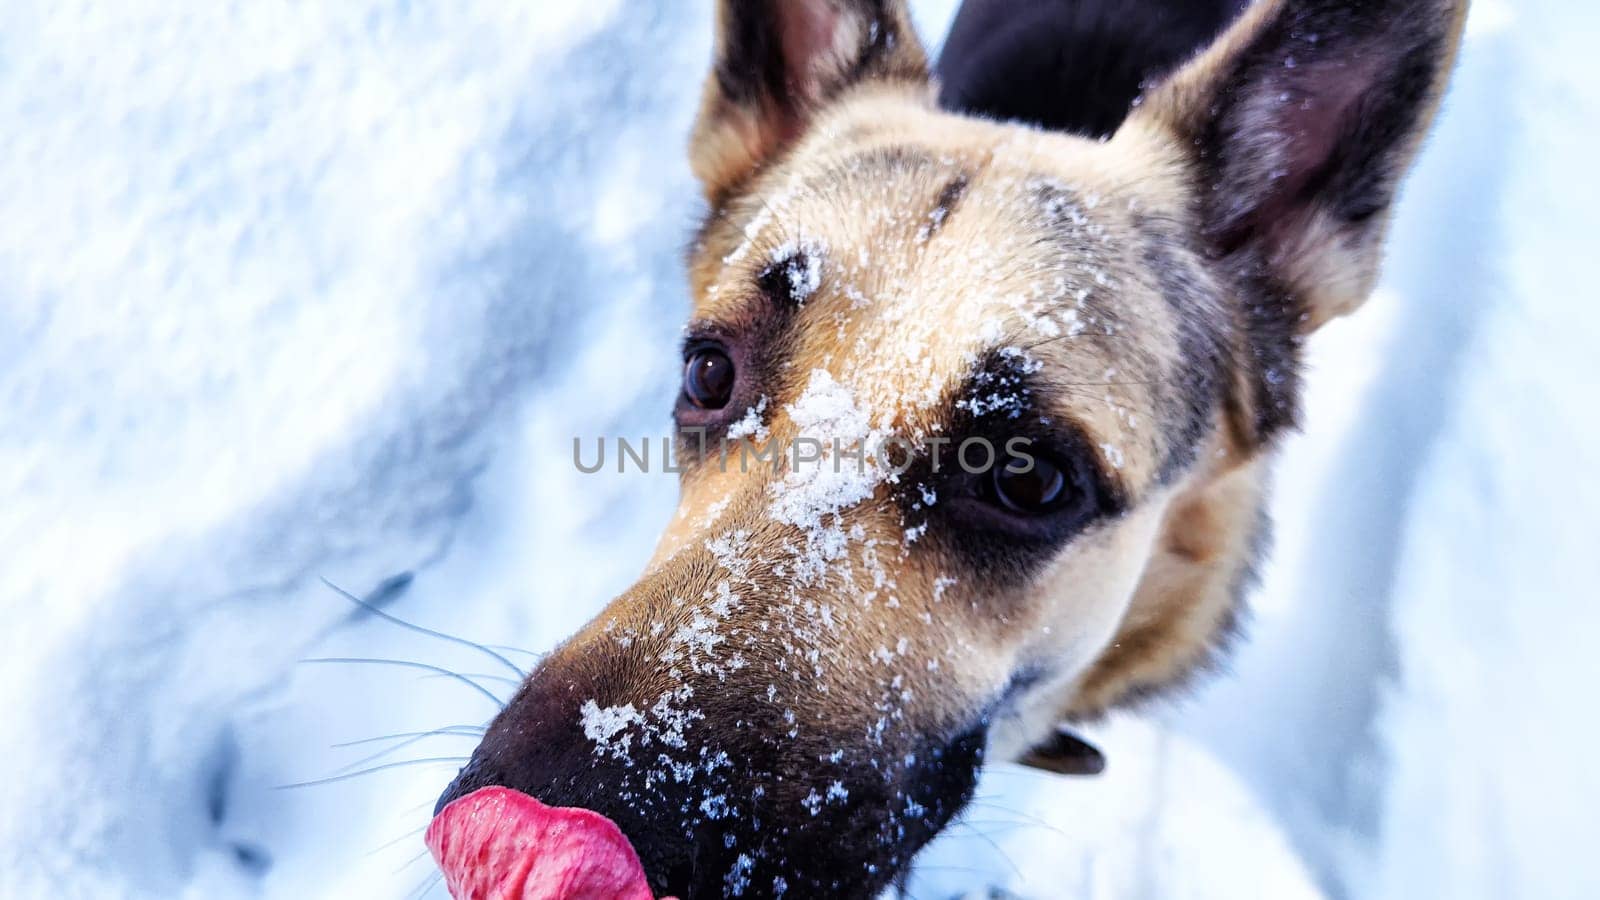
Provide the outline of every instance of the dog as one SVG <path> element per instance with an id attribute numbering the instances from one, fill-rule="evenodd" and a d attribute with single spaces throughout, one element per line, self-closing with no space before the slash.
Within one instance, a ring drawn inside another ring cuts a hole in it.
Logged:
<path id="1" fill-rule="evenodd" d="M 1264 497 L 1275 441 L 1296 423 L 1303 342 L 1323 324 L 1360 306 L 1374 285 L 1392 203 L 1444 93 L 1465 21 L 1466 0 L 1258 0 L 1241 11 L 1230 1 L 968 0 L 934 77 L 903 0 L 719 0 L 714 60 L 691 137 L 691 161 L 709 210 L 687 253 L 693 313 L 685 335 L 683 388 L 675 410 L 682 503 L 639 581 L 539 663 L 495 720 L 438 805 L 493 785 L 604 814 L 630 839 L 658 895 L 872 897 L 906 873 L 918 851 L 965 807 L 985 760 L 1016 760 L 1070 774 L 1098 771 L 1100 755 L 1069 727 L 1176 689 L 1211 668 L 1232 640 L 1265 534 Z M 759 448 L 756 465 L 731 464 L 728 443 Z"/>

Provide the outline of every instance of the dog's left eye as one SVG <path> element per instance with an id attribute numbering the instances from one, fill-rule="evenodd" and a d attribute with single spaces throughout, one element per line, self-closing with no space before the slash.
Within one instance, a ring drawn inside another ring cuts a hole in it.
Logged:
<path id="1" fill-rule="evenodd" d="M 992 469 L 987 492 L 992 502 L 1013 513 L 1032 516 L 1043 515 L 1065 508 L 1085 498 L 1087 491 L 1083 479 L 1069 467 L 1064 467 L 1047 457 L 1040 456 L 1033 459 L 1031 467 L 1022 472 L 1009 465 L 997 465 Z"/>
<path id="2" fill-rule="evenodd" d="M 685 366 L 683 393 L 691 404 L 703 410 L 718 410 L 726 406 L 731 399 L 735 384 L 735 372 L 733 362 L 725 352 L 716 347 L 702 347 L 690 353 Z"/>

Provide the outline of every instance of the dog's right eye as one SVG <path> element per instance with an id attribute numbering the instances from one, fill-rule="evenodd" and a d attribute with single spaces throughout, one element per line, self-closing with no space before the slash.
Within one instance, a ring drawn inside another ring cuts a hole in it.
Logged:
<path id="1" fill-rule="evenodd" d="M 717 410 L 726 407 L 732 396 L 735 384 L 735 374 L 733 362 L 724 351 L 716 347 L 703 347 L 690 352 L 685 367 L 683 392 L 686 398 L 693 406 L 705 410 Z"/>

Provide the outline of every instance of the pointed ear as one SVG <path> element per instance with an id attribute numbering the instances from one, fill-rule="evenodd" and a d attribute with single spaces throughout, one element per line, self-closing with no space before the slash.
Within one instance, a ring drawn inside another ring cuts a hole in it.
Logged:
<path id="1" fill-rule="evenodd" d="M 928 85 L 927 58 L 914 33 L 905 0 L 718 0 L 714 67 L 706 84 L 690 150 L 693 169 L 714 201 L 747 178 L 804 131 L 817 110 L 849 87 L 868 80 Z"/>
<path id="2" fill-rule="evenodd" d="M 1452 66 L 1466 14 L 1467 0 L 1258 0 L 1216 43 L 1149 94 L 1129 122 L 1167 129 L 1192 158 L 1204 227 L 1213 254 L 1236 259 L 1255 277 L 1263 277 L 1297 304 L 1297 330 L 1302 334 L 1361 305 L 1374 285 L 1390 210 L 1398 185 L 1432 119 Z"/>

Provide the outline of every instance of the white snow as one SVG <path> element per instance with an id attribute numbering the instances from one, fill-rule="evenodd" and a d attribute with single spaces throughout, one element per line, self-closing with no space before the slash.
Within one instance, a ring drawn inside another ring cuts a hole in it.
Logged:
<path id="1" fill-rule="evenodd" d="M 630 727 L 643 723 L 645 719 L 632 704 L 601 707 L 592 698 L 584 702 L 580 708 L 580 725 L 586 738 L 594 742 L 597 753 L 626 759 L 632 743 L 632 735 L 625 733 Z"/>
<path id="2" fill-rule="evenodd" d="M 485 722 L 494 706 L 456 681 L 380 664 L 296 664 L 303 657 L 389 658 L 451 666 L 507 697 L 515 674 L 492 658 L 363 616 L 317 578 L 366 595 L 392 576 L 388 610 L 455 633 L 547 651 L 632 580 L 674 507 L 673 478 L 574 471 L 572 436 L 658 433 L 675 389 L 677 328 L 685 310 L 679 249 L 696 194 L 681 148 L 710 51 L 709 4 L 344 1 L 337 3 L 12 0 L 0 7 L 0 744 L 0 897 L 398 897 L 429 883 L 417 831 L 475 736 L 465 727 L 402 746 L 329 744 Z M 1579 0 L 1526 4 L 1478 0 L 1457 88 L 1401 207 L 1383 288 L 1367 309 L 1314 339 L 1305 434 L 1286 444 L 1274 506 L 1280 527 L 1250 637 L 1227 674 L 1180 703 L 1093 732 L 1111 767 L 1100 780 L 1069 781 L 996 766 L 977 805 L 922 858 L 911 892 L 926 899 L 1003 886 L 1027 897 L 1585 897 L 1600 887 L 1600 863 L 1589 850 L 1600 781 L 1592 764 L 1596 554 L 1600 313 L 1588 286 L 1600 83 L 1589 37 L 1600 31 L 1600 9 Z M 696 713 L 671 692 L 644 711 L 596 706 L 583 726 L 613 743 L 637 730 L 670 745 Z M 870 436 L 846 389 L 814 379 L 800 412 L 829 434 Z M 790 518 L 816 524 L 871 486 L 848 478 L 793 484 Z M 302 790 L 274 786 L 407 760 L 431 760 Z M 917 3 L 926 32 L 942 34 L 955 0 Z M 684 634 L 686 660 L 717 635 L 709 619 Z M 525 670 L 536 656 L 498 651 Z"/>
<path id="3" fill-rule="evenodd" d="M 728 426 L 726 433 L 726 441 L 731 444 L 747 439 L 757 446 L 764 443 L 770 433 L 765 420 L 769 399 L 763 395 L 755 405 L 748 408 L 745 415 Z"/>
<path id="4" fill-rule="evenodd" d="M 774 520 L 797 526 L 813 539 L 832 526 L 838 513 L 870 497 L 887 474 L 871 454 L 887 435 L 874 431 L 867 411 L 858 405 L 852 392 L 824 369 L 813 370 L 801 396 L 785 408 L 797 434 L 792 452 L 793 461 L 781 480 L 773 484 L 770 514 Z"/>
<path id="5" fill-rule="evenodd" d="M 821 287 L 827 250 L 822 243 L 814 239 L 803 238 L 786 242 L 774 250 L 770 257 L 771 265 L 780 267 L 788 283 L 788 299 L 801 306 Z"/>

